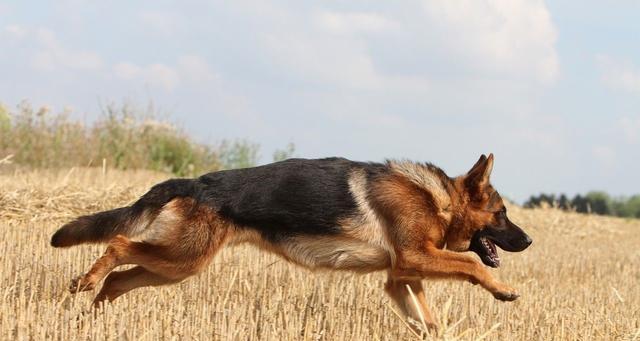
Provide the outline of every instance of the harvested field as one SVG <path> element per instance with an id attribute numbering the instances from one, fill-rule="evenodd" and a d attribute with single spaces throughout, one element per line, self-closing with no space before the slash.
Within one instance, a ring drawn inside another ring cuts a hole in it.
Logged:
<path id="1" fill-rule="evenodd" d="M 58 170 L 0 172 L 0 303 L 0 340 L 43 339 L 147 340 L 168 339 L 271 340 L 382 340 L 415 339 L 383 292 L 385 273 L 361 275 L 339 272 L 312 272 L 289 264 L 276 257 L 248 247 L 229 248 L 220 253 L 207 271 L 180 284 L 166 287 L 137 289 L 94 314 L 90 309 L 92 292 L 71 296 L 66 289 L 71 278 L 84 272 L 105 248 L 99 245 L 54 249 L 48 245 L 50 236 L 61 224 L 77 215 L 112 208 L 130 203 L 155 183 L 167 177 L 162 173 L 92 169 Z M 530 248 L 519 254 L 502 253 L 503 266 L 494 271 L 495 276 L 520 290 L 521 298 L 512 303 L 498 302 L 487 292 L 468 283 L 444 281 L 426 282 L 428 301 L 441 326 L 439 334 L 429 338 L 448 340 L 640 340 L 640 221 L 566 213 L 552 209 L 527 210 L 510 206 L 510 218 L 526 230 L 535 241 Z"/>

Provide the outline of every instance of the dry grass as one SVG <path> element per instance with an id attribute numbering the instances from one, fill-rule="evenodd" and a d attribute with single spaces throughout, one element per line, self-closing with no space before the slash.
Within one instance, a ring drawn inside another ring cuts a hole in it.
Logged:
<path id="1" fill-rule="evenodd" d="M 81 273 L 101 254 L 103 246 L 83 246 L 65 250 L 53 249 L 47 244 L 51 233 L 62 223 L 76 215 L 114 207 L 131 202 L 151 185 L 166 176 L 158 173 L 109 171 L 104 175 L 100 169 L 76 169 L 64 172 L 42 171 L 0 175 L 0 255 L 0 339 L 121 339 L 144 340 L 168 339 L 277 340 L 390 340 L 415 338 L 393 312 L 383 292 L 384 272 L 364 276 L 336 272 L 312 273 L 250 248 L 227 249 L 219 255 L 208 271 L 181 284 L 167 287 L 138 289 L 119 299 L 94 316 L 90 311 L 91 293 L 67 294 L 66 288 L 71 277 Z M 640 338 L 640 223 L 636 221 L 565 213 L 549 209 L 525 210 L 513 207 L 511 217 L 531 234 L 535 243 L 522 254 L 503 254 L 503 265 L 494 275 L 519 289 L 522 297 L 512 304 L 495 301 L 490 294 L 467 283 L 426 282 L 429 302 L 442 327 L 435 339 L 488 340 L 614 340 Z"/>

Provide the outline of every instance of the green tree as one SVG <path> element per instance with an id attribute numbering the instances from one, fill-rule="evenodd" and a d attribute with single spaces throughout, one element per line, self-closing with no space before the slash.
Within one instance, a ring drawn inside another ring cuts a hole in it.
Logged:
<path id="1" fill-rule="evenodd" d="M 613 214 L 623 217 L 631 217 L 640 218 L 640 195 L 635 195 L 629 198 L 620 198 L 613 201 L 612 206 Z"/>
<path id="2" fill-rule="evenodd" d="M 640 218 L 640 195 L 634 195 L 627 202 L 627 204 L 629 215 L 626 215 L 630 217 Z"/>
<path id="3" fill-rule="evenodd" d="M 576 212 L 585 213 L 591 212 L 590 211 L 590 206 L 587 199 L 579 194 L 578 193 L 571 201 L 571 206 L 575 208 Z"/>
<path id="4" fill-rule="evenodd" d="M 586 194 L 586 198 L 590 207 L 591 212 L 602 215 L 609 215 L 612 213 L 611 206 L 611 199 L 607 193 L 600 191 L 592 191 Z"/>

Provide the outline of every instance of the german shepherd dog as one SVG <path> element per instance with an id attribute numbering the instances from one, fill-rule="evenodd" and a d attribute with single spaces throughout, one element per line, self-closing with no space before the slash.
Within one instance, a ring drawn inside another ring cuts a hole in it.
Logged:
<path id="1" fill-rule="evenodd" d="M 383 163 L 354 162 L 343 158 L 309 159 L 292 159 L 252 168 L 213 172 L 194 179 L 172 179 L 154 186 L 132 205 L 81 217 L 61 227 L 50 240 L 53 247 L 65 247 L 85 243 L 108 243 L 106 250 L 87 273 L 73 280 L 69 289 L 72 293 L 93 289 L 106 276 L 103 286 L 95 298 L 94 305 L 114 299 L 135 288 L 176 283 L 202 271 L 224 245 L 250 243 L 281 256 L 291 262 L 312 269 L 324 268 L 367 272 L 387 270 L 389 277 L 384 289 L 407 315 L 435 328 L 434 321 L 427 306 L 421 278 L 453 278 L 479 284 L 499 300 L 512 301 L 519 297 L 514 289 L 494 279 L 486 268 L 463 252 L 473 250 L 488 267 L 498 267 L 500 263 L 496 245 L 506 251 L 517 252 L 525 249 L 533 242 L 526 233 L 508 219 L 502 198 L 489 182 L 494 156 L 482 156 L 467 174 L 452 178 L 432 164 L 403 161 L 387 161 Z M 137 266 L 125 271 L 112 271 L 125 263 Z M 419 303 L 414 303 L 408 288 L 413 292 Z"/>

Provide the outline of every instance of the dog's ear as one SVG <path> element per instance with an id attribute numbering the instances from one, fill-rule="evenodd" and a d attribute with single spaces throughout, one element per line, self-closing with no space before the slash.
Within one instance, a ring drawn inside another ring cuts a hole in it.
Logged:
<path id="1" fill-rule="evenodd" d="M 485 189 L 490 183 L 490 177 L 493 167 L 494 157 L 492 153 L 487 157 L 483 154 L 480 158 L 466 175 L 464 183 L 467 190 L 474 197 L 478 193 Z"/>
<path id="2" fill-rule="evenodd" d="M 467 174 L 469 174 L 474 171 L 474 170 L 480 166 L 485 162 L 486 162 L 487 158 L 483 153 L 478 160 L 471 168 L 468 172 Z"/>

